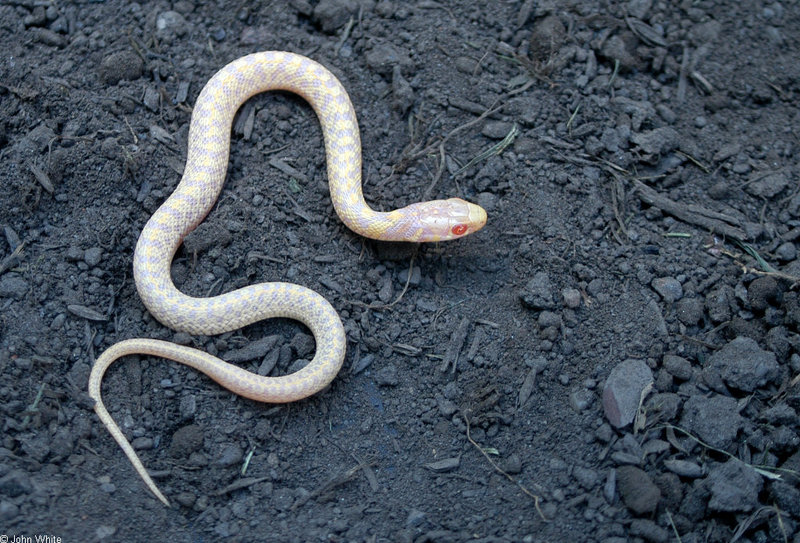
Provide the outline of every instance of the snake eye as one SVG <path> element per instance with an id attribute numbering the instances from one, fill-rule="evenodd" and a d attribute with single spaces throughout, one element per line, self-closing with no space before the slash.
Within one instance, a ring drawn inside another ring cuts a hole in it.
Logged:
<path id="1" fill-rule="evenodd" d="M 467 225 L 463 224 L 459 224 L 454 226 L 453 226 L 451 230 L 451 233 L 457 236 L 461 236 L 461 235 L 465 234 L 468 228 Z"/>

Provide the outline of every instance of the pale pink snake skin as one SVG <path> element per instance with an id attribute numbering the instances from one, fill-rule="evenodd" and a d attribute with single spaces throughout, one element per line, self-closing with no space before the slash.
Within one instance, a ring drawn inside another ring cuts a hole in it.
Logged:
<path id="1" fill-rule="evenodd" d="M 264 319 L 281 316 L 301 321 L 311 330 L 317 344 L 314 359 L 297 373 L 279 377 L 259 376 L 196 349 L 154 339 L 129 339 L 113 345 L 96 360 L 89 379 L 89 394 L 95 401 L 95 411 L 147 485 L 164 504 L 169 504 L 104 406 L 101 397 L 101 381 L 106 370 L 117 358 L 132 354 L 144 354 L 171 359 L 201 371 L 236 394 L 259 401 L 274 403 L 296 401 L 318 392 L 332 381 L 343 363 L 346 346 L 345 330 L 334 308 L 320 294 L 300 285 L 279 282 L 256 284 L 210 298 L 196 298 L 181 293 L 173 283 L 170 272 L 173 256 L 184 239 L 204 218 L 215 203 L 226 179 L 231 125 L 236 111 L 251 96 L 269 90 L 287 90 L 301 95 L 312 105 L 321 123 L 325 144 L 331 199 L 338 215 L 351 230 L 372 239 L 421 242 L 456 239 L 481 229 L 487 220 L 483 208 L 457 198 L 418 203 L 390 212 L 376 212 L 364 202 L 361 185 L 361 146 L 355 111 L 343 86 L 325 67 L 305 57 L 288 52 L 260 52 L 233 61 L 214 75 L 198 96 L 191 119 L 186 167 L 178 187 L 148 221 L 137 243 L 134 258 L 134 278 L 140 296 L 151 314 L 168 327 L 193 334 L 213 335 L 235 330 Z"/>

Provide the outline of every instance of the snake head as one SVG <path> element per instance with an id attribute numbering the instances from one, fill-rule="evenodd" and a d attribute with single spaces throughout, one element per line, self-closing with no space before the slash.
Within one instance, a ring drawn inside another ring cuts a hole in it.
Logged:
<path id="1" fill-rule="evenodd" d="M 418 226 L 415 230 L 412 241 L 424 242 L 443 241 L 460 238 L 480 230 L 486 224 L 487 218 L 486 211 L 481 207 L 458 198 L 417 203 L 407 207 L 412 208 Z"/>

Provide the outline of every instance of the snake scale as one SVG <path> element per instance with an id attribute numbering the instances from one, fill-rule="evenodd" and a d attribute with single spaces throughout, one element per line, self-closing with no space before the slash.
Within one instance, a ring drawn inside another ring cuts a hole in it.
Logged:
<path id="1" fill-rule="evenodd" d="M 318 392 L 331 382 L 343 363 L 347 340 L 341 321 L 332 305 L 316 292 L 296 284 L 277 282 L 255 284 L 214 297 L 198 298 L 181 293 L 171 279 L 171 261 L 186 235 L 203 220 L 217 199 L 226 179 L 231 127 L 236 110 L 251 96 L 269 90 L 284 90 L 298 94 L 311 104 L 321 124 L 325 146 L 331 200 L 340 219 L 356 233 L 378 240 L 424 242 L 459 238 L 483 228 L 487 217 L 483 208 L 457 198 L 416 203 L 390 212 L 376 212 L 364 201 L 361 183 L 361 146 L 356 116 L 346 90 L 332 73 L 315 61 L 293 53 L 268 51 L 247 55 L 226 65 L 209 80 L 196 100 L 191 119 L 186 164 L 182 179 L 172 194 L 150 218 L 139 237 L 134 254 L 134 278 L 139 295 L 150 313 L 167 327 L 192 334 L 212 335 L 232 331 L 263 319 L 285 317 L 303 322 L 312 332 L 317 346 L 313 360 L 294 374 L 274 377 L 256 375 L 201 351 L 160 340 L 138 338 L 125 340 L 110 347 L 96 360 L 89 378 L 89 396 L 95 401 L 94 410 L 151 491 L 166 505 L 170 504 L 152 480 L 127 439 L 104 406 L 101 396 L 101 381 L 108 367 L 118 358 L 136 353 L 171 359 L 198 370 L 236 394 L 262 402 L 276 403 L 296 401 Z"/>

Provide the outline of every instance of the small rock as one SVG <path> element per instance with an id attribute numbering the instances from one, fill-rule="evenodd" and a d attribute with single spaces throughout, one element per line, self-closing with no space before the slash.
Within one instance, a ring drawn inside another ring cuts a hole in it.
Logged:
<path id="1" fill-rule="evenodd" d="M 603 42 L 600 52 L 601 56 L 614 61 L 618 61 L 621 68 L 628 70 L 638 70 L 644 68 L 644 62 L 637 53 L 638 38 L 631 32 L 623 31 L 622 33 L 613 35 Z"/>
<path id="2" fill-rule="evenodd" d="M 682 477 L 693 478 L 699 478 L 706 474 L 703 467 L 693 462 L 679 459 L 668 459 L 664 461 L 664 466 L 672 472 Z"/>
<path id="3" fill-rule="evenodd" d="M 797 255 L 797 249 L 793 243 L 789 242 L 785 242 L 778 247 L 775 251 L 776 256 L 783 262 L 790 262 L 796 259 Z"/>
<path id="4" fill-rule="evenodd" d="M 199 426 L 192 424 L 183 427 L 177 430 L 173 435 L 169 450 L 170 455 L 176 458 L 186 458 L 191 454 L 202 449 L 204 436 L 202 430 Z"/>
<path id="5" fill-rule="evenodd" d="M 780 302 L 781 289 L 777 281 L 773 277 L 767 276 L 756 278 L 749 286 L 747 292 L 747 297 L 752 309 L 757 312 L 762 312 L 772 303 L 776 304 Z"/>
<path id="6" fill-rule="evenodd" d="M 241 447 L 237 444 L 233 443 L 229 443 L 224 446 L 216 460 L 216 464 L 224 467 L 228 467 L 240 464 L 242 461 L 244 456 Z"/>
<path id="7" fill-rule="evenodd" d="M 89 267 L 95 267 L 100 263 L 102 256 L 103 252 L 102 248 L 98 247 L 93 247 L 88 249 L 84 252 L 83 259 Z"/>
<path id="8" fill-rule="evenodd" d="M 631 134 L 631 141 L 640 147 L 645 153 L 655 155 L 663 155 L 671 151 L 677 147 L 680 141 L 680 135 L 676 130 L 670 127 L 662 127 L 646 132 L 640 132 Z"/>
<path id="9" fill-rule="evenodd" d="M 721 287 L 712 291 L 706 296 L 705 305 L 712 322 L 717 323 L 729 321 L 731 317 L 731 304 L 735 298 L 733 291 L 730 287 Z"/>
<path id="10" fill-rule="evenodd" d="M 425 467 L 435 472 L 439 473 L 448 472 L 458 468 L 460 464 L 460 457 L 453 457 L 447 458 L 426 464 L 425 463 Z"/>
<path id="11" fill-rule="evenodd" d="M 179 12 L 170 10 L 160 13 L 156 19 L 156 33 L 158 37 L 166 41 L 170 42 L 176 38 L 186 35 L 189 29 L 189 25 L 184 17 Z"/>
<path id="12" fill-rule="evenodd" d="M 462 73 L 469 75 L 477 75 L 480 71 L 480 66 L 479 62 L 475 59 L 471 57 L 460 56 L 455 59 L 454 65 L 457 70 Z"/>
<path id="13" fill-rule="evenodd" d="M 628 359 L 617 365 L 611 372 L 605 384 L 603 395 L 603 406 L 606 417 L 613 426 L 620 428 L 629 424 L 634 420 L 645 390 L 653 384 L 653 373 L 644 361 L 632 359 Z"/>
<path id="14" fill-rule="evenodd" d="M 789 180 L 783 172 L 775 172 L 764 175 L 765 172 L 755 171 L 751 177 L 750 182 L 744 184 L 745 189 L 754 196 L 766 199 L 770 199 L 776 196 L 789 186 Z"/>
<path id="15" fill-rule="evenodd" d="M 491 139 L 500 140 L 505 138 L 513 128 L 514 124 L 509 122 L 501 121 L 490 121 L 486 123 L 481 131 L 481 134 Z"/>
<path id="16" fill-rule="evenodd" d="M 100 68 L 100 77 L 106 84 L 113 85 L 117 84 L 120 80 L 136 80 L 142 76 L 144 66 L 141 57 L 132 51 L 121 51 L 112 54 L 103 59 Z"/>
<path id="17" fill-rule="evenodd" d="M 780 369 L 775 357 L 774 353 L 762 350 L 754 340 L 744 336 L 740 336 L 727 344 L 709 358 L 708 366 L 718 371 L 725 384 L 733 388 L 747 392 L 751 392 L 777 379 L 780 375 Z"/>
<path id="18" fill-rule="evenodd" d="M 520 295 L 523 304 L 532 309 L 555 309 L 555 305 L 553 293 L 553 287 L 549 275 L 545 272 L 541 271 L 536 273 L 523 290 Z"/>
<path id="19" fill-rule="evenodd" d="M 544 63 L 548 62 L 559 50 L 563 44 L 566 37 L 566 28 L 557 15 L 549 15 L 536 22 L 531 32 L 530 43 L 530 55 L 534 60 Z"/>
<path id="20" fill-rule="evenodd" d="M 421 281 L 421 270 L 418 266 L 414 266 L 411 271 L 411 275 L 409 280 L 409 272 L 408 268 L 403 268 L 398 274 L 398 281 L 404 285 L 408 282 L 409 286 L 418 286 Z"/>
<path id="21" fill-rule="evenodd" d="M 589 468 L 585 468 L 577 465 L 573 470 L 573 475 L 582 488 L 586 490 L 591 490 L 598 484 L 599 476 L 596 471 Z"/>
<path id="22" fill-rule="evenodd" d="M 375 380 L 378 386 L 387 386 L 392 387 L 399 384 L 398 372 L 397 367 L 393 364 L 389 364 L 376 372 L 375 376 Z"/>
<path id="23" fill-rule="evenodd" d="M 674 302 L 680 299 L 683 295 L 683 291 L 680 282 L 675 279 L 670 277 L 653 279 L 651 285 L 656 292 L 668 303 Z"/>
<path id="24" fill-rule="evenodd" d="M 505 460 L 500 463 L 500 466 L 502 470 L 509 474 L 517 474 L 521 473 L 522 469 L 522 461 L 519 455 L 515 453 L 511 453 Z"/>
<path id="25" fill-rule="evenodd" d="M 29 475 L 23 471 L 18 469 L 14 469 L 9 472 L 0 478 L 0 493 L 11 498 L 30 493 L 33 489 Z"/>
<path id="26" fill-rule="evenodd" d="M 402 68 L 408 68 L 412 66 L 411 60 L 407 52 L 390 43 L 384 42 L 375 46 L 367 52 L 365 57 L 368 67 L 379 74 L 388 75 L 392 73 L 396 65 Z"/>
<path id="27" fill-rule="evenodd" d="M 181 397 L 179 407 L 180 419 L 185 422 L 193 420 L 197 411 L 197 400 L 195 394 L 189 394 Z"/>
<path id="28" fill-rule="evenodd" d="M 424 512 L 416 509 L 412 509 L 409 513 L 406 522 L 406 526 L 412 527 L 416 527 L 421 525 L 425 521 L 426 515 Z"/>
<path id="29" fill-rule="evenodd" d="M 693 297 L 691 298 L 683 298 L 678 301 L 675 306 L 676 314 L 680 321 L 687 326 L 697 326 L 702 327 L 704 319 L 704 305 L 702 300 Z"/>
<path id="30" fill-rule="evenodd" d="M 711 510 L 723 512 L 750 512 L 758 505 L 758 495 L 761 490 L 763 483 L 761 476 L 751 467 L 736 459 L 732 458 L 723 464 L 715 465 L 710 471 L 705 483 L 711 492 L 711 498 L 708 504 Z"/>
<path id="31" fill-rule="evenodd" d="M 234 363 L 240 363 L 263 358 L 268 353 L 274 348 L 280 338 L 280 335 L 271 335 L 249 343 L 245 346 L 239 349 L 231 350 L 224 354 L 223 360 Z"/>
<path id="32" fill-rule="evenodd" d="M 358 4 L 353 0 L 321 0 L 313 10 L 312 19 L 326 33 L 333 33 L 337 30 L 345 26 L 350 18 L 358 12 Z"/>
<path id="33" fill-rule="evenodd" d="M 19 514 L 19 507 L 12 502 L 5 500 L 0 500 L 0 521 L 7 523 L 6 525 L 9 526 L 11 521 Z"/>
<path id="34" fill-rule="evenodd" d="M 769 492 L 773 502 L 782 510 L 792 515 L 796 518 L 800 519 L 800 489 L 797 488 L 783 481 L 774 481 L 770 483 Z"/>
<path id="35" fill-rule="evenodd" d="M 572 288 L 566 288 L 562 290 L 562 297 L 565 306 L 571 309 L 579 308 L 581 300 L 581 295 L 579 290 Z"/>
<path id="36" fill-rule="evenodd" d="M 410 109 L 414 102 L 414 92 L 409 82 L 403 77 L 400 66 L 394 66 L 392 76 L 393 108 L 403 115 Z"/>
<path id="37" fill-rule="evenodd" d="M 670 539 L 672 532 L 659 526 L 653 521 L 645 519 L 634 519 L 631 523 L 628 530 L 628 535 L 636 537 L 640 537 L 649 542 L 656 543 L 667 543 Z"/>
<path id="38" fill-rule="evenodd" d="M 663 359 L 663 366 L 668 372 L 676 378 L 684 381 L 689 380 L 692 376 L 692 366 L 689 361 L 679 356 L 667 354 Z"/>
<path id="39" fill-rule="evenodd" d="M 218 222 L 210 221 L 205 221 L 198 226 L 195 230 L 188 234 L 184 240 L 184 249 L 191 254 L 202 252 L 212 247 L 225 247 L 231 243 L 233 237 L 230 231 Z"/>
<path id="40" fill-rule="evenodd" d="M 727 396 L 715 395 L 708 398 L 697 395 L 689 398 L 685 403 L 681 420 L 681 425 L 702 441 L 713 447 L 726 449 L 732 443 L 743 423 L 743 419 L 738 412 L 736 400 Z"/>
<path id="41" fill-rule="evenodd" d="M 570 395 L 570 405 L 575 411 L 579 413 L 585 410 L 591 405 L 595 395 L 589 390 L 582 388 L 573 391 Z"/>
<path id="42" fill-rule="evenodd" d="M 617 469 L 617 486 L 621 497 L 626 506 L 635 513 L 641 515 L 653 513 L 657 508 L 661 495 L 660 489 L 655 484 L 646 472 L 634 466 L 622 466 Z"/>
<path id="43" fill-rule="evenodd" d="M 0 298 L 13 298 L 19 300 L 23 299 L 27 293 L 29 287 L 27 282 L 20 277 L 14 274 L 7 274 L 0 278 Z"/>
<path id="44" fill-rule="evenodd" d="M 133 439 L 130 443 L 134 450 L 150 450 L 154 448 L 155 444 L 154 439 L 149 437 L 144 436 L 140 436 Z"/>

